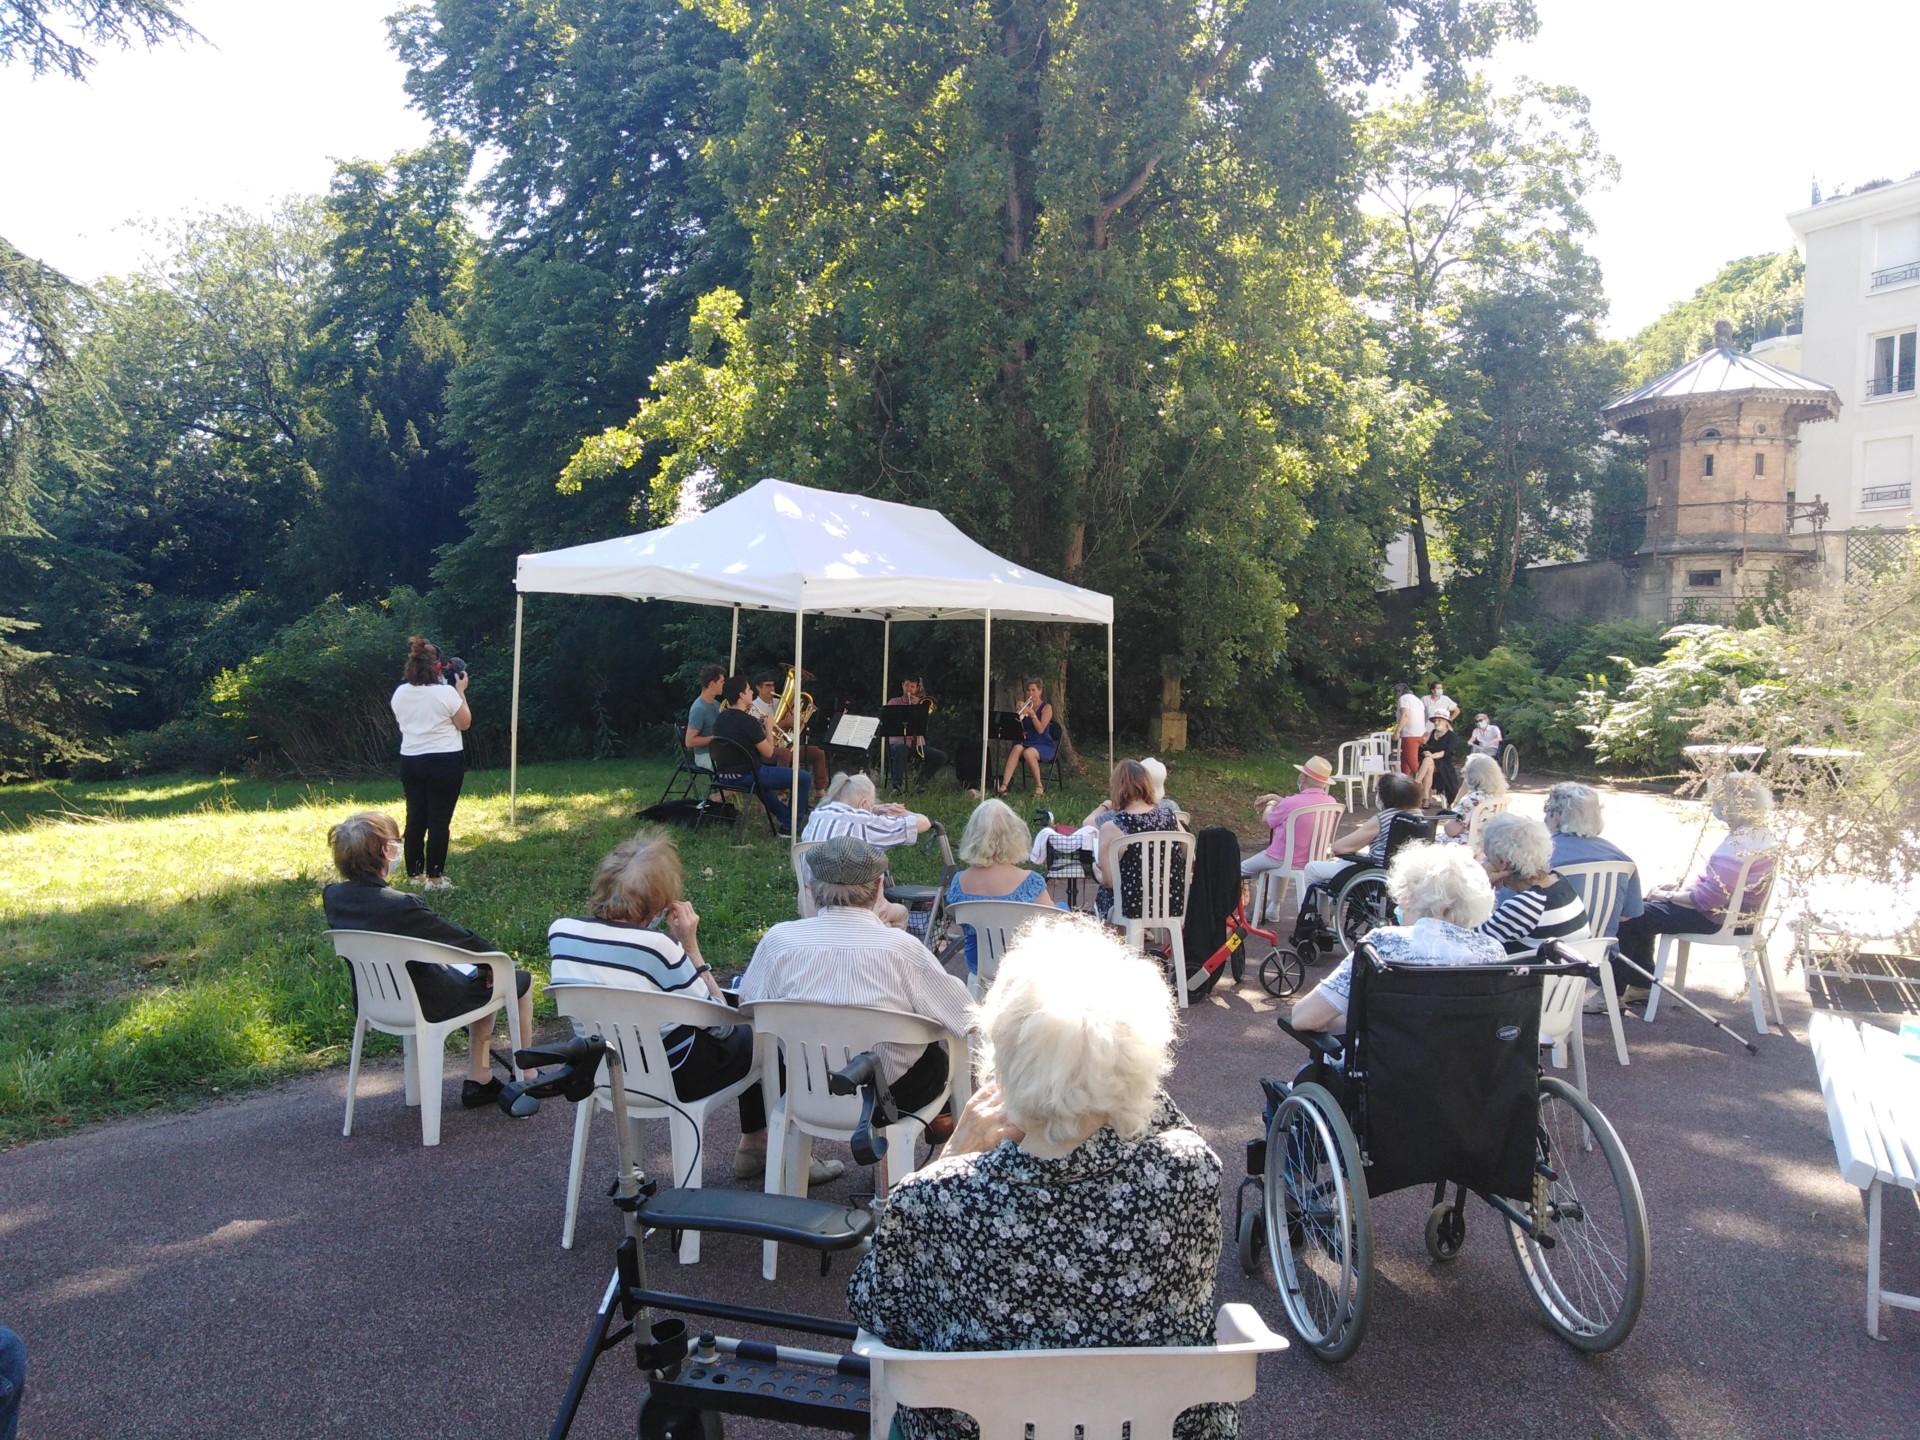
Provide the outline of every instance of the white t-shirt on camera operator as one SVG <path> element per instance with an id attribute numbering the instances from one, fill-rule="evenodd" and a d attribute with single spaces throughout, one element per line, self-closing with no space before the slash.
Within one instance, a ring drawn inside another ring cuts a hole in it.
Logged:
<path id="1" fill-rule="evenodd" d="M 402 683 L 393 694 L 391 706 L 401 731 L 400 752 L 404 757 L 462 751 L 463 739 L 452 718 L 466 702 L 458 688 L 448 683 L 421 685 Z"/>

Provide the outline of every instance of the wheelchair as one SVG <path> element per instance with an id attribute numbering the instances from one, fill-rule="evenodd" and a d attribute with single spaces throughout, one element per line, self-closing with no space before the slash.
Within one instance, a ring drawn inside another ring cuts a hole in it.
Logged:
<path id="1" fill-rule="evenodd" d="M 1363 856 L 1326 884 L 1309 885 L 1302 896 L 1295 926 L 1286 946 L 1276 949 L 1276 965 L 1303 975 L 1305 966 L 1334 959 L 1351 952 L 1370 930 L 1391 922 L 1392 908 L 1386 885 L 1387 869 L 1403 845 L 1433 839 L 1438 817 L 1402 813 L 1396 815 L 1390 825 L 1384 861 L 1377 864 Z M 1269 985 L 1269 993 L 1282 993 Z"/>
<path id="2" fill-rule="evenodd" d="M 1650 1254 L 1645 1204 L 1631 1161 L 1606 1117 L 1574 1088 L 1540 1072 L 1538 1030 L 1543 987 L 1550 976 L 1593 977 L 1596 968 L 1550 943 L 1539 959 L 1510 966 L 1442 967 L 1385 964 L 1364 943 L 1356 949 L 1347 1032 L 1340 1038 L 1283 1028 L 1315 1057 L 1292 1084 L 1263 1080 L 1267 1123 L 1264 1138 L 1248 1142 L 1248 1173 L 1239 1193 L 1236 1234 L 1241 1266 L 1256 1277 L 1264 1248 L 1290 1322 L 1306 1346 L 1330 1364 L 1351 1358 L 1364 1337 L 1372 1300 L 1371 1197 L 1418 1185 L 1434 1186 L 1423 1240 L 1435 1262 L 1454 1259 L 1466 1243 L 1466 1194 L 1475 1194 L 1503 1219 L 1520 1271 L 1551 1327 L 1575 1348 L 1594 1353 L 1615 1349 L 1631 1333 L 1645 1298 Z"/>

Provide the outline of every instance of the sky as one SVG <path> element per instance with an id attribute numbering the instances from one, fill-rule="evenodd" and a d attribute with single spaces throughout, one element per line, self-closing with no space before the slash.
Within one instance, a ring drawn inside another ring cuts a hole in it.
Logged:
<path id="1" fill-rule="evenodd" d="M 1726 261 L 1791 245 L 1784 215 L 1807 204 L 1815 177 L 1830 195 L 1838 187 L 1920 171 L 1920 130 L 1913 125 L 1913 57 L 1920 52 L 1920 5 L 1907 0 L 1830 0 L 1819 6 L 1752 0 L 1536 0 L 1542 28 L 1533 43 L 1506 46 L 1493 58 L 1493 74 L 1571 85 L 1588 95 L 1601 140 L 1622 166 L 1618 185 L 1594 199 L 1592 249 L 1601 262 L 1612 304 L 1608 333 L 1628 336 L 1703 283 Z M 279 196 L 324 190 L 336 159 L 385 158 L 428 137 L 424 120 L 407 106 L 401 67 L 387 46 L 384 18 L 401 0 L 188 0 L 184 10 L 206 41 L 103 56 L 87 84 L 0 70 L 0 236 L 85 282 L 134 268 L 154 244 L 140 224 L 231 205 L 257 209 Z"/>

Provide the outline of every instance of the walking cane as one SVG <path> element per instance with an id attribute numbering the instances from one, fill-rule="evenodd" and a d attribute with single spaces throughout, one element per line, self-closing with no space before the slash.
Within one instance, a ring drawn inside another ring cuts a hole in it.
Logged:
<path id="1" fill-rule="evenodd" d="M 1755 1044 L 1707 1012 L 1683 993 L 1671 986 L 1662 987 L 1650 972 L 1621 954 L 1617 946 L 1609 948 L 1609 956 L 1627 970 L 1647 983 L 1650 989 L 1657 988 L 1664 989 L 1668 1001 L 1680 1003 L 1737 1041 L 1753 1056 L 1759 1053 Z"/>

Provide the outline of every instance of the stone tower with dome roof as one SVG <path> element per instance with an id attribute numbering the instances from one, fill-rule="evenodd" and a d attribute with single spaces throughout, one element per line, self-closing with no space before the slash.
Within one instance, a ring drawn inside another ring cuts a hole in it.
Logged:
<path id="1" fill-rule="evenodd" d="M 1735 350 L 1727 322 L 1721 321 L 1713 349 L 1607 405 L 1601 416 L 1616 433 L 1644 436 L 1648 443 L 1646 527 L 1641 545 L 1630 561 L 1635 611 L 1645 621 L 1722 617 L 1782 586 L 1803 583 L 1818 546 L 1792 534 L 1794 519 L 1819 521 L 1819 504 L 1797 501 L 1794 474 L 1799 426 L 1837 417 L 1841 404 L 1833 387 Z"/>

